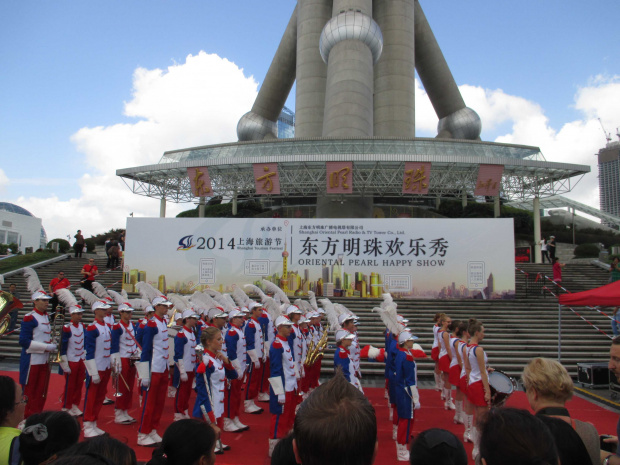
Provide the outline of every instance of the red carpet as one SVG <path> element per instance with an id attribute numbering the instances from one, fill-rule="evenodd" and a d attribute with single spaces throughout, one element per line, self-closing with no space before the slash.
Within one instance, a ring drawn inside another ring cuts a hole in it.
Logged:
<path id="1" fill-rule="evenodd" d="M 251 427 L 249 431 L 239 434 L 223 433 L 223 442 L 231 446 L 231 450 L 217 457 L 217 464 L 269 464 L 267 449 L 270 415 L 265 411 L 262 415 L 242 415 L 240 420 Z M 445 411 L 438 392 L 431 390 L 420 390 L 422 409 L 416 412 L 417 416 L 413 429 L 414 435 L 428 428 L 436 427 L 448 429 L 462 439 L 463 426 L 452 424 L 454 413 Z M 375 463 L 395 465 L 402 462 L 397 462 L 395 442 L 391 439 L 392 427 L 388 419 L 387 401 L 383 397 L 383 389 L 367 388 L 365 392 L 376 410 L 378 421 L 379 452 Z M 605 409 L 581 398 L 574 398 L 567 406 L 574 418 L 591 422 L 597 427 L 599 434 L 615 434 L 619 414 Z M 114 425 L 114 405 L 109 405 L 102 408 L 98 426 L 114 437 L 133 447 L 140 462 L 149 461 L 153 449 L 136 446 L 138 425 Z M 61 376 L 53 374 L 49 389 L 49 399 L 45 408 L 51 410 L 60 409 L 59 399 L 64 388 L 64 380 Z M 529 409 L 524 392 L 517 392 L 508 401 L 507 406 Z M 168 399 L 162 419 L 164 427 L 160 427 L 158 434 L 162 435 L 173 416 L 172 399 Z M 134 408 L 130 413 L 137 420 L 140 416 L 136 397 Z M 17 372 L 0 372 L 17 380 L 18 376 Z M 469 455 L 473 445 L 466 444 L 466 449 Z M 113 387 L 109 387 L 109 395 L 113 393 Z M 261 407 L 266 408 L 268 404 L 262 403 Z M 193 405 L 193 397 L 189 405 Z"/>

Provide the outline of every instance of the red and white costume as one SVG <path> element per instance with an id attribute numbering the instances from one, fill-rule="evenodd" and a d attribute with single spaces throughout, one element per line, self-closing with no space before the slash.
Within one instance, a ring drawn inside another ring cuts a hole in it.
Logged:
<path id="1" fill-rule="evenodd" d="M 84 348 L 85 330 L 84 325 L 80 322 L 77 323 L 71 322 L 63 326 L 63 330 L 61 346 L 61 368 L 64 372 L 65 378 L 65 389 L 63 399 L 63 408 L 72 410 L 72 413 L 80 414 L 76 410 L 81 402 L 82 390 L 84 382 L 86 369 L 84 363 L 86 353 Z M 66 363 L 66 367 L 62 366 Z M 68 366 L 69 370 L 65 370 Z"/>

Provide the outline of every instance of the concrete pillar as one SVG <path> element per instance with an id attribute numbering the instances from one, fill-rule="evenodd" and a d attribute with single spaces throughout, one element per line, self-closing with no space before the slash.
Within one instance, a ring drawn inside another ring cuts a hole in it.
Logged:
<path id="1" fill-rule="evenodd" d="M 439 209 L 439 208 L 441 204 L 441 197 L 437 196 L 435 199 L 435 209 Z"/>
<path id="2" fill-rule="evenodd" d="M 163 218 L 165 217 L 166 211 L 166 199 L 164 198 L 162 198 L 160 202 L 160 217 Z"/>
<path id="3" fill-rule="evenodd" d="M 374 67 L 374 137 L 384 137 L 415 138 L 415 45 L 414 17 L 415 5 L 415 0 L 373 0 L 373 18 L 381 29 L 384 45 L 382 55 Z"/>
<path id="4" fill-rule="evenodd" d="M 243 115 L 237 126 L 237 135 L 240 141 L 254 140 L 273 139 L 277 137 L 277 119 L 287 99 L 295 79 L 296 66 L 297 30 L 297 8 L 295 8 L 267 73 L 258 93 L 257 97 L 251 111 Z"/>
<path id="5" fill-rule="evenodd" d="M 206 197 L 200 197 L 199 202 L 198 210 L 198 214 L 199 218 L 204 218 L 205 216 Z"/>
<path id="6" fill-rule="evenodd" d="M 534 263 L 542 263 L 541 247 L 540 243 L 541 239 L 540 201 L 537 195 L 533 200 L 533 209 L 534 231 Z"/>
<path id="7" fill-rule="evenodd" d="M 501 215 L 501 210 L 500 199 L 499 195 L 494 197 L 494 218 L 499 218 Z"/>
<path id="8" fill-rule="evenodd" d="M 461 197 L 462 203 L 462 207 L 464 210 L 467 206 L 467 193 L 466 191 L 462 191 Z"/>
<path id="9" fill-rule="evenodd" d="M 297 0 L 297 32 L 296 77 L 295 126 L 295 138 L 321 137 L 323 129 L 324 110 L 327 73 L 327 66 L 320 55 L 319 46 L 320 35 L 325 25 L 332 15 L 332 0 Z"/>
<path id="10" fill-rule="evenodd" d="M 237 215 L 238 202 L 237 197 L 237 193 L 235 192 L 232 199 L 232 215 L 235 216 Z"/>
<path id="11" fill-rule="evenodd" d="M 325 98 L 325 107 L 322 136 L 327 137 L 357 137 L 364 138 L 373 136 L 373 94 L 374 90 L 373 53 L 368 44 L 362 39 L 367 37 L 366 33 L 358 38 L 342 39 L 341 28 L 331 36 L 326 36 L 326 32 L 334 30 L 326 26 L 321 37 L 321 53 L 327 64 L 327 80 Z M 372 18 L 372 0 L 334 0 L 332 21 L 363 26 L 363 18 Z"/>

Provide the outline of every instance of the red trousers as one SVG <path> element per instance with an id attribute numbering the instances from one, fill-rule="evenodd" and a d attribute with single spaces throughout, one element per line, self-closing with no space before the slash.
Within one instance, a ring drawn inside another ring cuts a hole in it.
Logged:
<path id="1" fill-rule="evenodd" d="M 250 362 L 248 372 L 248 376 L 246 386 L 245 400 L 251 400 L 257 397 L 259 392 L 260 383 L 263 377 L 265 368 L 264 364 L 261 361 L 259 368 L 255 367 L 253 362 Z"/>
<path id="2" fill-rule="evenodd" d="M 163 411 L 167 395 L 168 381 L 168 369 L 163 373 L 151 373 L 151 380 L 150 385 L 144 396 L 143 403 L 143 409 L 141 422 L 139 430 L 140 433 L 148 434 L 152 431 L 158 428 Z"/>
<path id="3" fill-rule="evenodd" d="M 230 386 L 228 390 L 228 397 L 226 401 L 225 407 L 225 413 L 226 417 L 233 419 L 238 417 L 240 409 L 241 399 L 241 392 L 243 385 L 243 379 L 234 379 L 230 381 Z"/>
<path id="4" fill-rule="evenodd" d="M 269 438 L 274 439 L 283 438 L 287 436 L 289 432 L 293 427 L 295 418 L 295 412 L 298 398 L 297 391 L 285 392 L 285 402 L 282 407 L 282 414 L 272 414 L 270 434 Z"/>
<path id="5" fill-rule="evenodd" d="M 24 416 L 26 418 L 35 413 L 39 413 L 43 411 L 46 399 L 44 396 L 49 379 L 50 376 L 49 365 L 47 364 L 35 365 L 30 366 L 26 385 L 23 388 L 23 393 L 28 399 L 28 403 L 26 404 Z"/>
<path id="6" fill-rule="evenodd" d="M 97 421 L 98 416 L 103 404 L 104 399 L 106 395 L 108 382 L 110 378 L 111 368 L 104 371 L 99 371 L 100 381 L 98 384 L 93 383 L 90 375 L 87 379 L 85 401 L 85 405 L 83 419 L 86 422 L 92 422 Z"/>
<path id="7" fill-rule="evenodd" d="M 133 393 L 136 375 L 136 367 L 131 363 L 129 358 L 121 358 L 121 372 L 117 381 L 118 385 L 118 391 L 121 395 L 120 397 L 116 397 L 115 409 L 122 410 L 128 410 L 132 408 L 133 398 Z"/>
<path id="8" fill-rule="evenodd" d="M 184 413 L 189 407 L 189 401 L 192 389 L 193 380 L 194 380 L 195 373 L 193 372 L 187 372 L 188 380 L 186 381 L 179 381 L 179 385 L 177 389 L 175 400 L 175 413 Z"/>
<path id="9" fill-rule="evenodd" d="M 264 393 L 269 393 L 270 384 L 268 380 L 270 372 L 270 361 L 267 357 L 265 362 L 261 362 L 262 370 L 259 382 L 259 392 Z"/>
<path id="10" fill-rule="evenodd" d="M 71 373 L 69 374 L 65 374 L 65 388 L 63 400 L 63 408 L 71 409 L 73 405 L 79 406 L 81 402 L 82 390 L 84 382 L 86 369 L 83 361 L 82 360 L 75 362 L 68 362 Z"/>
<path id="11" fill-rule="evenodd" d="M 398 425 L 399 423 L 398 411 L 396 405 L 397 404 L 391 404 L 391 407 L 393 411 L 393 425 Z"/>
<path id="12" fill-rule="evenodd" d="M 405 419 L 401 418 L 398 422 L 397 435 L 397 443 L 402 445 L 403 444 L 409 444 L 412 435 L 413 423 L 414 419 Z"/>

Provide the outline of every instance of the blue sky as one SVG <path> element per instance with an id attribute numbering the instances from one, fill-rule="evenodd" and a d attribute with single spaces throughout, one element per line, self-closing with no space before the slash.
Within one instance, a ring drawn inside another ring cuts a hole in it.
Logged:
<path id="1" fill-rule="evenodd" d="M 86 221 L 94 234 L 108 227 L 122 227 L 130 210 L 141 216 L 157 216 L 158 201 L 134 197 L 114 175 L 115 169 L 158 161 L 165 150 L 234 139 L 234 127 L 239 116 L 252 106 L 252 89 L 261 83 L 295 4 L 294 0 L 247 1 L 76 1 L 0 0 L 0 58 L 2 65 L 0 103 L 0 198 L 22 205 L 39 217 L 53 237 L 65 235 Z M 618 17 L 620 2 L 603 0 L 590 4 L 574 1 L 424 1 L 420 2 L 467 102 L 483 116 L 483 139 L 512 141 L 540 146 L 548 160 L 595 164 L 594 154 L 606 141 L 596 118 L 601 117 L 609 133 L 620 125 L 620 62 Z M 427 104 L 419 100 L 417 135 L 430 137 L 436 124 Z M 577 200 L 595 204 L 596 171 L 575 194 Z M 146 147 L 153 126 L 158 133 L 171 134 Z M 248 84 L 246 91 L 239 93 L 225 82 Z M 191 133 L 183 133 L 189 117 L 197 122 Z M 200 81 L 213 88 L 200 97 Z M 191 206 L 170 206 L 171 214 Z M 205 63 L 209 54 L 219 57 L 220 61 Z M 231 131 L 212 129 L 220 123 Z M 235 109 L 223 117 L 222 107 Z M 189 55 L 195 57 L 194 67 L 186 60 Z M 287 104 L 294 109 L 294 94 Z M 155 124 L 145 129 L 139 122 Z M 133 148 L 118 156 L 128 144 Z"/>

